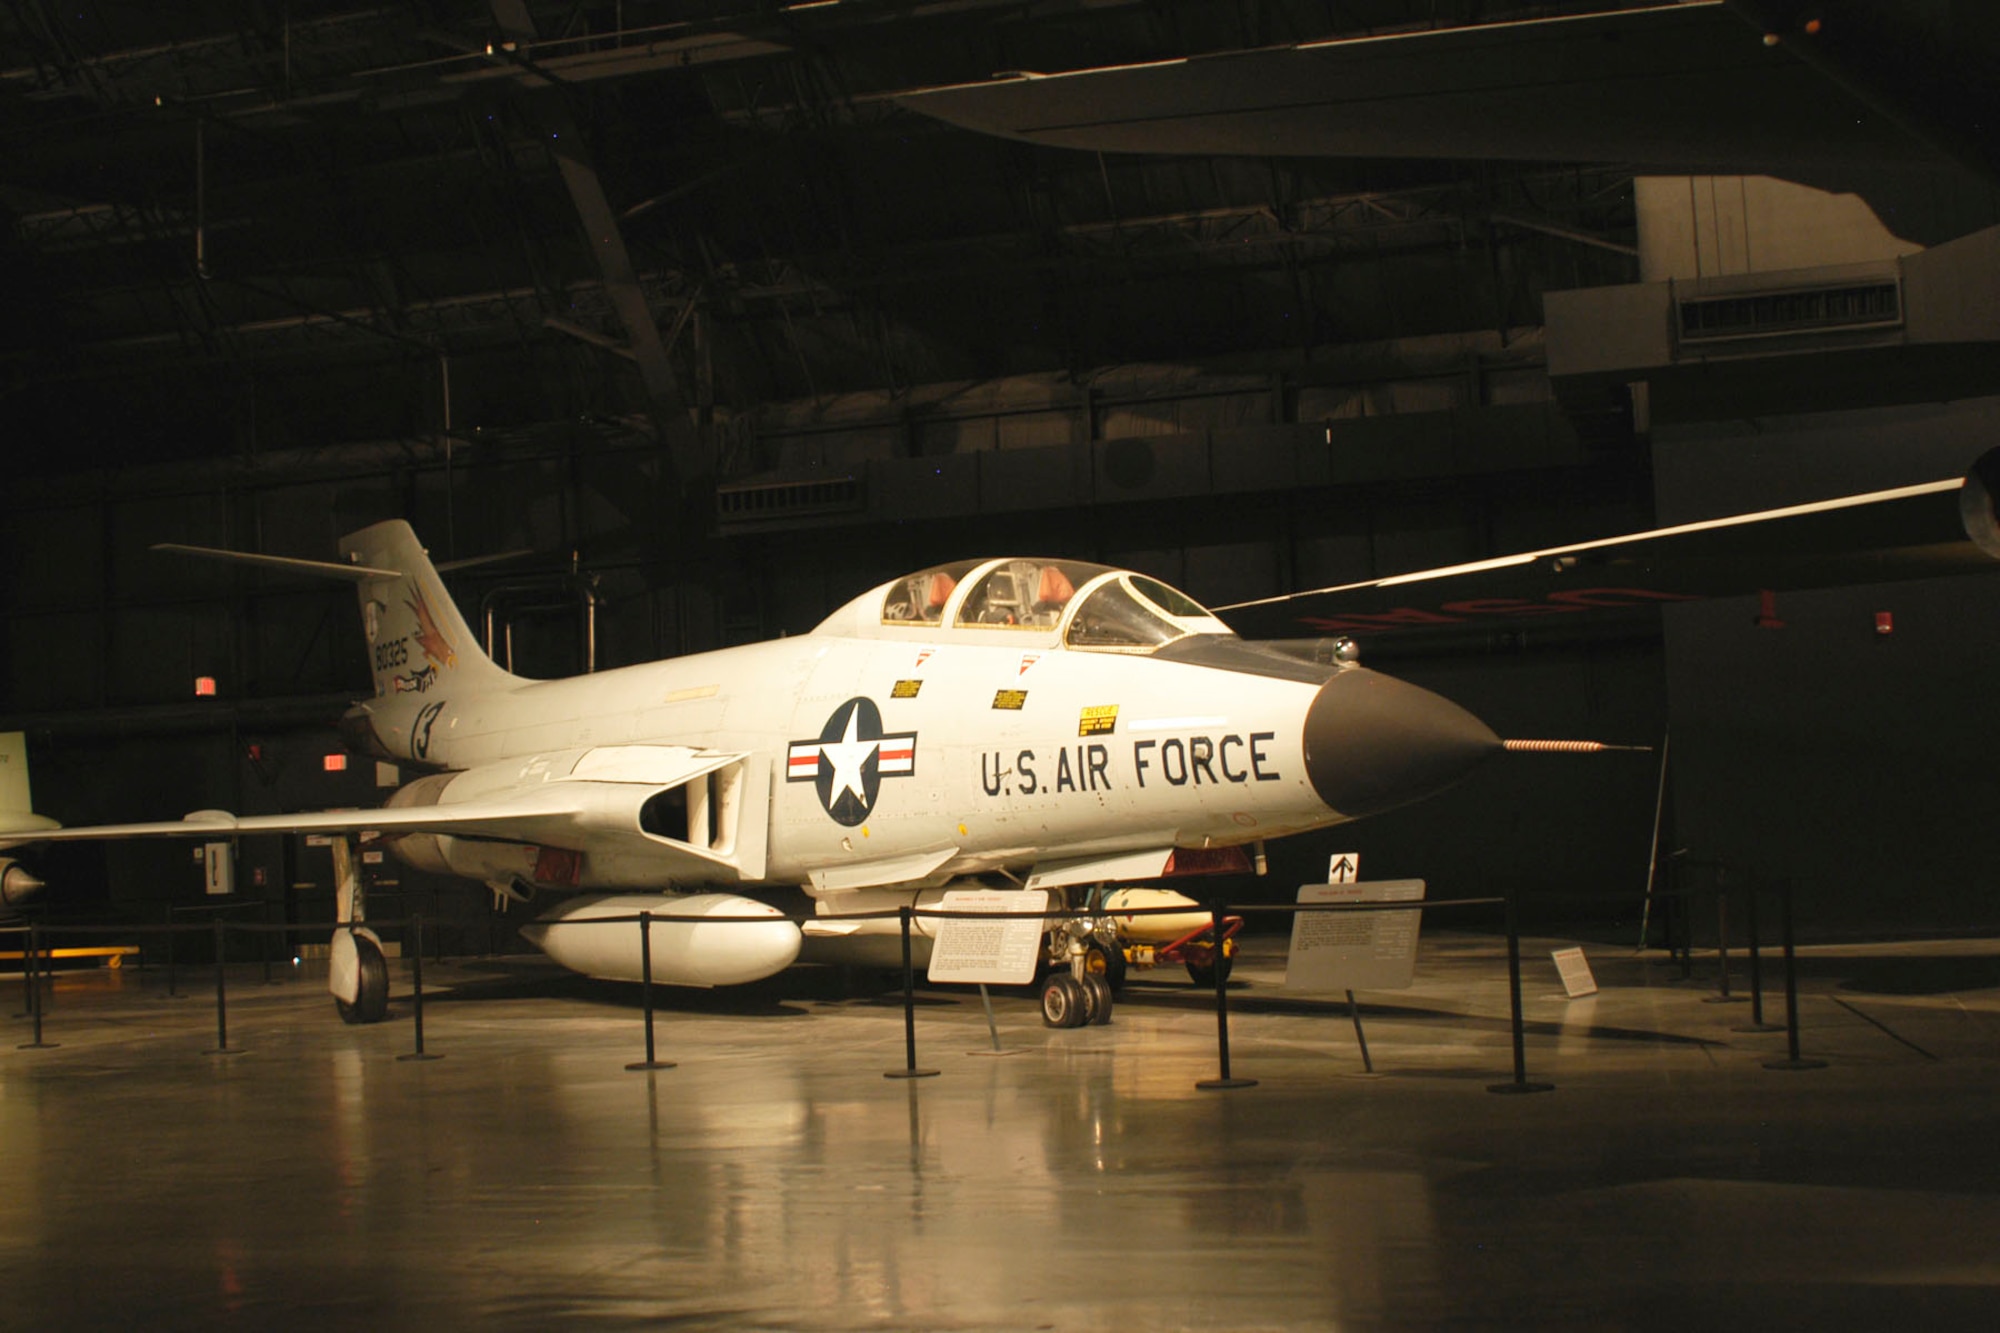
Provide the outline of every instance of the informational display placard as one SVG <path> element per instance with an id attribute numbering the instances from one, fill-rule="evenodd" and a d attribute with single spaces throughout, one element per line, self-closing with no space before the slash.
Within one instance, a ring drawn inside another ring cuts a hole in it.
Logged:
<path id="1" fill-rule="evenodd" d="M 1581 947 L 1577 946 L 1553 951 L 1551 956 L 1559 972 L 1568 998 L 1579 998 L 1597 993 L 1599 989 Z"/>
<path id="2" fill-rule="evenodd" d="M 1032 980 L 1042 948 L 1044 921 L 1039 915 L 987 921 L 967 918 L 938 918 L 927 978 L 934 983 L 1024 984 Z M 1040 913 L 1047 909 L 1048 894 L 1040 890 L 956 890 L 945 893 L 938 907 L 952 912 Z"/>
<path id="3" fill-rule="evenodd" d="M 1286 989 L 1328 991 L 1400 989 L 1413 983 L 1421 912 L 1412 910 L 1387 911 L 1301 912 L 1295 914 L 1285 982 Z M 1301 885 L 1297 900 L 1300 904 L 1422 901 L 1425 890 L 1425 880 L 1400 880 L 1342 884 Z"/>
<path id="4" fill-rule="evenodd" d="M 234 861 L 230 844 L 226 842 L 202 844 L 202 857 L 204 868 L 205 892 L 209 895 L 225 896 L 234 892 Z"/>

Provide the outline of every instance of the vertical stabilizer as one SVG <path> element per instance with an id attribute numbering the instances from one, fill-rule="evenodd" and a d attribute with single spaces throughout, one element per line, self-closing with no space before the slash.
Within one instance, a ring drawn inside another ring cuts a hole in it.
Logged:
<path id="1" fill-rule="evenodd" d="M 28 770 L 25 734 L 19 731 L 0 733 L 0 824 L 4 824 L 4 816 L 30 813 L 33 807 Z"/>
<path id="2" fill-rule="evenodd" d="M 386 573 L 363 578 L 357 590 L 377 698 L 409 694 L 460 694 L 510 689 L 524 682 L 486 657 L 407 522 L 391 519 L 348 535 L 341 540 L 341 553 L 350 564 Z"/>
<path id="3" fill-rule="evenodd" d="M 0 733 L 0 850 L 33 838 L 7 838 L 5 834 L 45 831 L 61 827 L 56 821 L 33 814 L 25 733 L 18 731 Z M 25 872 L 11 862 L 0 858 L 0 906 L 19 901 L 25 894 Z"/>

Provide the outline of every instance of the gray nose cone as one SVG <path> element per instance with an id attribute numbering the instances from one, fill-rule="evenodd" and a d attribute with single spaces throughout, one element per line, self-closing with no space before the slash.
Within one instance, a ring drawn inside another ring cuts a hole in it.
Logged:
<path id="1" fill-rule="evenodd" d="M 1328 806 L 1351 819 L 1374 814 L 1422 799 L 1455 784 L 1486 756 L 1502 748 L 1499 738 L 1479 719 L 1452 702 L 1419 687 L 1357 667 L 1340 672 L 1323 685 L 1307 714 L 1303 739 L 1307 771 L 1314 788 Z"/>

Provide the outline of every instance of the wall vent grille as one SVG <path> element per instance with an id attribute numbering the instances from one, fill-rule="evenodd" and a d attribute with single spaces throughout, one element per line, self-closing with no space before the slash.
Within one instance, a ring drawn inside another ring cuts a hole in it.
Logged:
<path id="1" fill-rule="evenodd" d="M 1681 299 L 1677 302 L 1679 341 L 1684 344 L 1701 344 L 1820 333 L 1893 328 L 1903 323 L 1900 283 L 1893 278 L 1810 287 L 1737 293 Z"/>
<path id="2" fill-rule="evenodd" d="M 806 480 L 738 483 L 719 487 L 716 494 L 717 516 L 722 523 L 754 523 L 802 516 L 857 511 L 866 505 L 862 481 L 853 475 Z"/>

